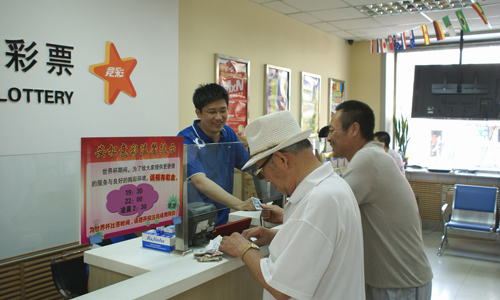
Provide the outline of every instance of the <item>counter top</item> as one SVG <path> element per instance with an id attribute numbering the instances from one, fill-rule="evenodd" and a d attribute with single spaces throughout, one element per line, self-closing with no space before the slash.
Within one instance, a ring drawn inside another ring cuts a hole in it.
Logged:
<path id="1" fill-rule="evenodd" d="M 132 277 L 132 278 L 122 281 L 79 297 L 80 300 L 95 299 L 164 299 L 175 296 L 221 275 L 232 271 L 245 265 L 240 259 L 224 254 L 222 261 L 218 262 L 198 262 L 194 257 L 194 253 L 190 252 L 183 256 L 180 252 L 174 251 L 170 253 L 142 247 L 142 238 L 137 238 L 87 251 L 84 255 L 84 260 L 87 264 Z M 268 246 L 263 246 L 260 251 L 265 255 L 269 254 Z"/>

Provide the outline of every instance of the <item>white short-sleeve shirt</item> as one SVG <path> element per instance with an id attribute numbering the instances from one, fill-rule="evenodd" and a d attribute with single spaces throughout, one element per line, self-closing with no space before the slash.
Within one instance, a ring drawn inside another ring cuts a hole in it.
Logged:
<path id="1" fill-rule="evenodd" d="M 352 191 L 347 183 L 335 173 L 329 161 L 308 175 L 299 185 L 291 196 L 284 209 L 284 220 L 282 228 L 278 232 L 269 247 L 270 253 L 269 257 L 261 259 L 260 264 L 264 278 L 269 285 L 281 292 L 290 296 L 294 299 L 326 299 L 330 300 L 341 299 L 365 299 L 364 284 L 362 234 L 360 215 L 357 202 Z M 270 293 L 264 290 L 264 299 L 275 299 Z"/>

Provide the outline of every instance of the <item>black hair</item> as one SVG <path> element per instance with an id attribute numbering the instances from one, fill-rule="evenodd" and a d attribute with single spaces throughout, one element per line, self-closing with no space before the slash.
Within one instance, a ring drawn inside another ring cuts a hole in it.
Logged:
<path id="1" fill-rule="evenodd" d="M 385 143 L 383 144 L 388 148 L 391 140 L 390 136 L 387 132 L 383 131 L 379 131 L 374 134 L 374 138 L 375 136 L 378 140 L 380 142 Z"/>
<path id="2" fill-rule="evenodd" d="M 318 133 L 318 137 L 321 138 L 326 138 L 329 134 L 329 126 L 325 126 L 321 128 Z"/>
<path id="3" fill-rule="evenodd" d="M 362 137 L 367 140 L 373 140 L 374 138 L 375 117 L 372 109 L 366 104 L 360 101 L 354 100 L 349 100 L 339 104 L 336 108 L 336 111 L 342 111 L 340 116 L 340 120 L 342 124 L 343 131 L 346 131 L 355 121 L 359 124 Z"/>
<path id="4" fill-rule="evenodd" d="M 224 99 L 227 106 L 229 101 L 229 96 L 227 90 L 223 87 L 219 85 L 214 83 L 209 83 L 211 84 L 200 85 L 195 91 L 193 95 L 193 101 L 195 108 L 201 111 L 205 106 L 217 100 Z"/>

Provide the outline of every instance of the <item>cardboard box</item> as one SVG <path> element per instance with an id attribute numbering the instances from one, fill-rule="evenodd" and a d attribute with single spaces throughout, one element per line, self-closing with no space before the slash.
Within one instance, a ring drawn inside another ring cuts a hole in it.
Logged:
<path id="1" fill-rule="evenodd" d="M 162 251 L 169 252 L 175 250 L 175 234 L 160 234 L 154 229 L 142 233 L 142 243 L 143 247 L 160 250 Z"/>

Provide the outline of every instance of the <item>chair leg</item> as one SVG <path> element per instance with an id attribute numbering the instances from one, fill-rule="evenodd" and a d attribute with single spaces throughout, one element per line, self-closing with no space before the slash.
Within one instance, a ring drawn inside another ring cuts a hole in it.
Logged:
<path id="1" fill-rule="evenodd" d="M 437 255 L 440 256 L 441 256 L 443 247 L 443 245 L 446 241 L 446 245 L 448 245 L 447 230 L 447 228 L 446 223 L 444 226 L 443 235 L 441 239 L 440 248 L 439 246 Z"/>

